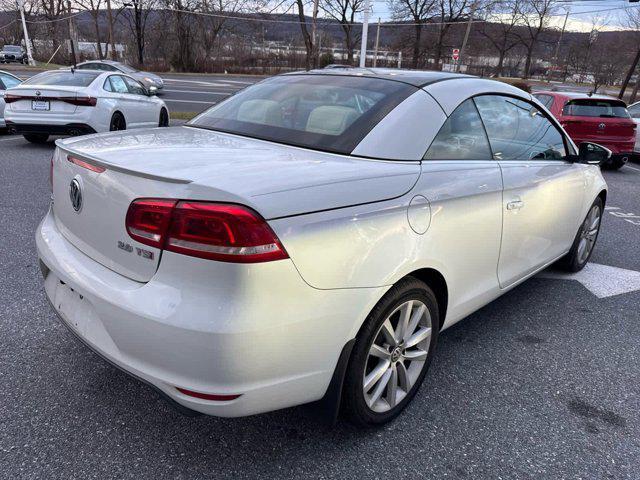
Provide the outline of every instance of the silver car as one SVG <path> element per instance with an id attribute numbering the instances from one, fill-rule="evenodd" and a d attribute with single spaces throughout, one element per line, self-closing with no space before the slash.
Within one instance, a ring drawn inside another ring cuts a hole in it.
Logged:
<path id="1" fill-rule="evenodd" d="M 4 112 L 6 104 L 4 98 L 6 90 L 12 87 L 19 85 L 23 81 L 15 76 L 9 73 L 4 71 L 0 71 L 0 129 L 6 128 L 6 123 L 4 117 Z"/>
<path id="2" fill-rule="evenodd" d="M 85 70 L 93 70 L 115 72 L 119 72 L 124 73 L 134 78 L 143 84 L 148 91 L 152 87 L 159 91 L 163 89 L 164 83 L 161 77 L 155 74 L 148 72 L 140 71 L 126 64 L 120 62 L 109 60 L 95 60 L 81 63 L 76 66 L 76 68 Z"/>
<path id="3" fill-rule="evenodd" d="M 249 415 L 316 401 L 334 415 L 341 405 L 351 421 L 367 425 L 385 423 L 397 416 L 416 394 L 434 354 L 439 333 L 555 262 L 573 272 L 583 268 L 593 252 L 608 191 L 598 166 L 611 152 L 590 142 L 576 147 L 548 111 L 527 92 L 502 83 L 451 73 L 366 69 L 331 69 L 277 76 L 251 86 L 180 127 L 105 134 L 60 141 L 52 160 L 52 203 L 35 236 L 47 295 L 63 322 L 91 348 L 124 370 L 153 385 L 180 408 L 225 417 Z"/>

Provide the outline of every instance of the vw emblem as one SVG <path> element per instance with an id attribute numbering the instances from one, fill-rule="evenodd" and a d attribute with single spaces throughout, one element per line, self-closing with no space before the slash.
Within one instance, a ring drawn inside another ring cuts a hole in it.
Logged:
<path id="1" fill-rule="evenodd" d="M 82 197 L 82 193 L 80 184 L 78 180 L 74 178 L 70 183 L 69 194 L 71 203 L 75 211 L 78 212 L 81 210 L 83 201 Z"/>
<path id="2" fill-rule="evenodd" d="M 600 123 L 599 125 L 599 129 L 605 129 L 606 125 L 605 123 Z"/>
<path id="3" fill-rule="evenodd" d="M 35 94 L 36 96 L 40 96 L 41 94 L 41 92 L 40 91 L 36 91 Z"/>

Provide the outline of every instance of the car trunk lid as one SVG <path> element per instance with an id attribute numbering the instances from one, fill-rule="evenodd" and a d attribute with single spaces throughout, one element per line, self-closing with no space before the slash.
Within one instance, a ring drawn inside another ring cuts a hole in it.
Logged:
<path id="1" fill-rule="evenodd" d="M 160 198 L 185 199 L 243 204 L 252 208 L 268 220 L 276 218 L 385 200 L 403 195 L 413 187 L 420 173 L 420 162 L 376 161 L 314 151 L 188 127 L 89 136 L 59 142 L 53 169 L 54 214 L 60 229 L 68 240 L 90 257 L 115 271 L 139 281 L 147 281 L 154 275 L 162 251 L 138 243 L 128 236 L 125 226 L 126 212 L 132 201 L 138 198 Z M 71 186 L 74 180 L 79 184 L 83 198 L 79 211 L 75 211 L 71 197 Z M 105 170 L 99 173 L 83 166 L 82 162 Z"/>
<path id="2" fill-rule="evenodd" d="M 15 87 L 5 93 L 5 100 L 8 104 L 11 111 L 23 113 L 26 112 L 37 112 L 45 115 L 50 114 L 61 114 L 74 113 L 77 108 L 76 101 L 79 97 L 86 97 L 78 92 L 77 88 L 69 87 L 41 86 Z"/>
<path id="3" fill-rule="evenodd" d="M 572 138 L 582 141 L 596 141 L 605 139 L 609 142 L 629 142 L 635 138 L 636 126 L 627 111 L 625 104 L 621 101 L 613 99 L 581 99 L 571 100 L 563 107 L 562 125 Z"/>

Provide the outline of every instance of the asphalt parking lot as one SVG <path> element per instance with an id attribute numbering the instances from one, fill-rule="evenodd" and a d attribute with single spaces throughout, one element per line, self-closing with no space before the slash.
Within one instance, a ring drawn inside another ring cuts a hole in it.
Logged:
<path id="1" fill-rule="evenodd" d="M 53 145 L 31 145 L 19 137 L 0 135 L 0 436 L 0 478 L 22 479 L 65 478 L 99 479 L 158 478 L 355 478 L 588 479 L 639 479 L 640 472 L 640 272 L 640 166 L 636 164 L 605 175 L 610 187 L 607 211 L 592 262 L 579 281 L 561 278 L 553 271 L 535 277 L 442 334 L 433 366 L 415 400 L 395 422 L 381 429 L 360 430 L 342 421 L 332 428 L 321 423 L 304 407 L 241 419 L 187 418 L 173 411 L 150 389 L 111 367 L 77 342 L 59 322 L 45 299 L 35 251 L 34 231 L 49 205 L 48 168 Z"/>

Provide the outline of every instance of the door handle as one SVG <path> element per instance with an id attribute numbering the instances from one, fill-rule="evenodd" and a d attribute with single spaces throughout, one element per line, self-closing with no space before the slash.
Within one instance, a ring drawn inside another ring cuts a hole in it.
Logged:
<path id="1" fill-rule="evenodd" d="M 524 207 L 524 202 L 521 200 L 514 200 L 507 203 L 507 210 L 518 210 Z"/>

